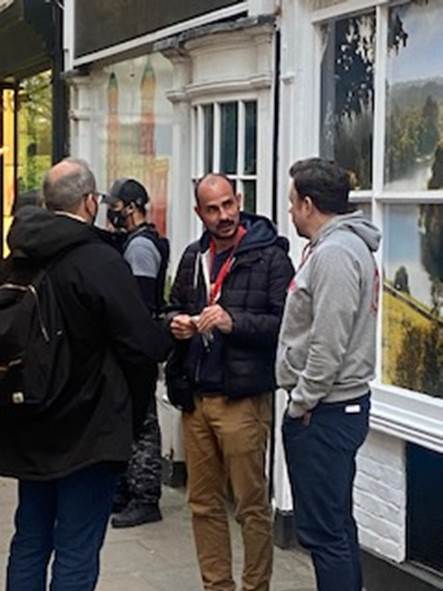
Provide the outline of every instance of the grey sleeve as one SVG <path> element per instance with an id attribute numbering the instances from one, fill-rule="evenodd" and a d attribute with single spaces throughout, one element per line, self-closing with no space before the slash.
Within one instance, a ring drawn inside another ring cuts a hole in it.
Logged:
<path id="1" fill-rule="evenodd" d="M 340 247 L 329 246 L 320 252 L 313 263 L 311 279 L 311 286 L 313 301 L 313 322 L 311 330 L 307 360 L 296 386 L 291 393 L 291 399 L 296 406 L 300 405 L 300 414 L 315 407 L 322 398 L 327 396 L 342 366 L 359 307 L 360 293 L 360 275 L 358 264 L 350 252 Z"/>
<path id="2" fill-rule="evenodd" d="M 161 256 L 158 250 L 152 241 L 142 236 L 133 239 L 129 244 L 123 256 L 130 266 L 134 276 L 155 279 L 159 272 L 161 264 Z"/>

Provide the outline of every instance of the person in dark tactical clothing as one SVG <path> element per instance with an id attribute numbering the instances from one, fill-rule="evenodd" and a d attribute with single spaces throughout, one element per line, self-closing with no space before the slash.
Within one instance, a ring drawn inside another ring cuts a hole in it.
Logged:
<path id="1" fill-rule="evenodd" d="M 153 316 L 158 318 L 164 306 L 164 289 L 166 273 L 169 257 L 169 243 L 167 239 L 160 236 L 154 225 L 146 221 L 149 196 L 144 186 L 135 179 L 121 178 L 115 181 L 104 201 L 108 204 L 107 219 L 115 229 L 127 233 L 123 245 L 123 255 L 138 283 L 144 302 Z M 161 520 L 162 516 L 159 505 L 161 494 L 161 437 L 157 414 L 155 394 L 155 382 L 152 382 L 153 392 L 146 392 L 150 402 L 143 428 L 133 446 L 133 453 L 126 473 L 120 480 L 114 500 L 114 516 L 111 523 L 114 528 L 130 527 Z"/>

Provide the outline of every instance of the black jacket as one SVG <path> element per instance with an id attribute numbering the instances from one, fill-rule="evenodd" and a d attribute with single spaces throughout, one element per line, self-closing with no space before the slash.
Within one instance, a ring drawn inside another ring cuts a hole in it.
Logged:
<path id="1" fill-rule="evenodd" d="M 56 215 L 36 207 L 26 207 L 19 211 L 11 229 L 8 240 L 12 253 L 7 265 L 18 265 L 23 256 L 40 265 L 56 260 L 49 272 L 63 317 L 71 352 L 70 378 L 64 391 L 50 408 L 34 418 L 11 420 L 9 416 L 0 416 L 0 474 L 28 479 L 43 480 L 61 477 L 83 467 L 102 461 L 125 462 L 130 456 L 134 425 L 143 421 L 148 400 L 149 384 L 156 376 L 156 362 L 164 359 L 170 344 L 169 337 L 151 318 L 141 298 L 137 284 L 121 255 L 99 237 L 99 233 L 86 224 L 64 215 Z"/>
<path id="2" fill-rule="evenodd" d="M 248 230 L 236 252 L 232 268 L 224 283 L 218 303 L 230 314 L 233 320 L 233 332 L 222 336 L 224 341 L 222 351 L 224 393 L 232 399 L 255 395 L 275 389 L 274 366 L 278 335 L 288 286 L 294 273 L 293 267 L 287 253 L 289 246 L 286 238 L 278 236 L 274 225 L 265 217 L 241 213 L 241 223 Z M 201 256 L 209 247 L 210 236 L 205 232 L 200 240 L 190 245 L 185 251 L 180 262 L 171 294 L 171 309 L 192 315 L 199 314 L 207 301 L 206 289 L 201 266 Z M 191 380 L 196 384 L 199 359 L 191 355 L 183 355 L 185 370 Z M 192 345 L 190 340 L 187 345 L 192 350 Z"/>

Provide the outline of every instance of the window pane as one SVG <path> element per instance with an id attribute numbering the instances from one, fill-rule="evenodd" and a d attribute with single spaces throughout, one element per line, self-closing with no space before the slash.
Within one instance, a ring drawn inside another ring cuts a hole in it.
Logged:
<path id="1" fill-rule="evenodd" d="M 256 181 L 243 181 L 243 210 L 252 213 L 256 212 Z"/>
<path id="2" fill-rule="evenodd" d="M 234 102 L 221 104 L 221 153 L 220 172 L 228 174 L 236 174 L 237 170 L 238 136 L 237 137 L 238 125 L 238 103 Z"/>
<path id="3" fill-rule="evenodd" d="M 386 138 L 386 164 L 385 181 L 387 190 L 401 190 L 434 189 L 443 188 L 443 147 L 441 143 L 443 132 L 443 40 L 441 23 L 443 22 L 443 1 L 437 1 L 429 3 L 409 3 L 390 9 L 387 83 Z"/>
<path id="4" fill-rule="evenodd" d="M 214 126 L 214 109 L 213 105 L 206 105 L 203 107 L 204 129 L 204 173 L 213 172 L 213 148 Z"/>
<path id="5" fill-rule="evenodd" d="M 372 219 L 372 204 L 369 202 L 361 202 L 355 203 L 351 202 L 351 206 L 355 207 L 356 209 L 361 211 L 366 218 L 370 220 Z"/>
<path id="6" fill-rule="evenodd" d="M 18 181 L 19 194 L 17 206 L 37 202 L 43 176 L 51 164 L 52 158 L 52 89 L 51 84 L 52 74 L 50 70 L 26 79 L 22 81 L 19 96 L 18 125 L 18 148 L 19 152 Z"/>
<path id="7" fill-rule="evenodd" d="M 355 188 L 360 189 L 369 189 L 372 183 L 372 159 L 374 83 L 375 35 L 375 15 L 371 14 L 333 21 L 323 27 L 323 55 L 321 65 L 321 106 L 320 151 L 321 156 L 334 160 L 353 173 Z"/>
<path id="8" fill-rule="evenodd" d="M 250 175 L 256 175 L 257 143 L 257 101 L 245 102 L 245 168 L 244 173 Z"/>
<path id="9" fill-rule="evenodd" d="M 384 227 L 383 353 L 383 380 L 388 383 L 436 396 L 443 397 L 443 236 L 443 205 L 387 205 L 384 212 Z"/>

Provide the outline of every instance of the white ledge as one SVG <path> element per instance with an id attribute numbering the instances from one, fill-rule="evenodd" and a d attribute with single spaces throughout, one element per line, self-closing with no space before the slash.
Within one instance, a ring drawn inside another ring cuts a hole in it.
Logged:
<path id="1" fill-rule="evenodd" d="M 443 454 L 443 399 L 429 396 L 424 394 L 411 392 L 397 387 L 378 384 L 372 384 L 372 395 L 371 427 L 375 430 L 423 446 Z"/>
<path id="2" fill-rule="evenodd" d="M 238 92 L 249 92 L 272 88 L 273 80 L 271 74 L 264 74 L 243 78 L 238 78 L 219 80 L 188 85 L 186 88 L 187 95 L 192 99 L 198 98 L 203 96 L 216 95 Z"/>

